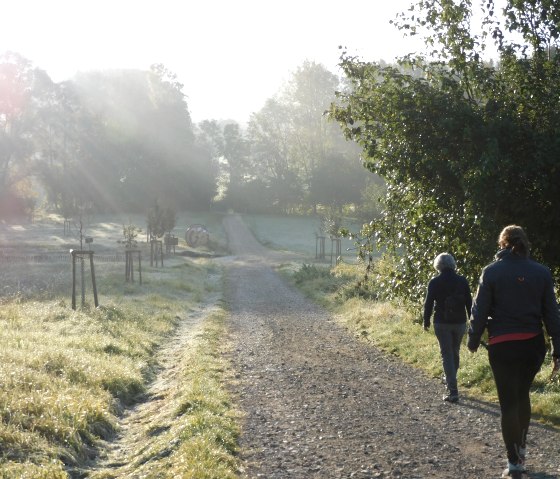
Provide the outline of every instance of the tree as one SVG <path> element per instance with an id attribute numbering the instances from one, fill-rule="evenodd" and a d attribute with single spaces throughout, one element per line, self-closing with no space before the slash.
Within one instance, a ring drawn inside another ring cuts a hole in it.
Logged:
<path id="1" fill-rule="evenodd" d="M 346 141 L 337 125 L 324 115 L 333 99 L 340 80 L 322 65 L 307 61 L 293 73 L 286 85 L 275 98 L 269 99 L 261 110 L 252 116 L 248 128 L 247 137 L 251 147 L 249 158 L 254 173 L 266 186 L 274 205 L 284 210 L 317 211 L 319 206 L 341 209 L 345 205 L 360 202 L 360 191 L 365 187 L 365 180 L 359 157 L 359 150 L 354 143 Z"/>
<path id="2" fill-rule="evenodd" d="M 215 120 L 205 120 L 198 125 L 197 144 L 211 155 L 212 161 L 219 167 L 218 182 L 218 191 L 215 201 L 229 208 L 244 210 L 248 207 L 247 196 L 244 187 L 253 177 L 247 157 L 249 149 L 249 145 L 239 125 L 235 122 L 229 122 L 219 123 Z"/>
<path id="3" fill-rule="evenodd" d="M 314 206 L 321 205 L 335 208 L 341 215 L 344 205 L 352 204 L 357 205 L 362 202 L 362 191 L 365 187 L 366 182 L 365 178 L 370 175 L 364 175 L 363 168 L 359 160 L 359 156 L 356 152 L 354 158 L 349 158 L 341 152 L 337 152 L 333 150 L 328 153 L 322 158 L 320 163 L 313 169 L 312 174 L 309 179 L 309 186 L 308 201 Z"/>
<path id="4" fill-rule="evenodd" d="M 229 123 L 224 126 L 223 131 L 224 146 L 223 151 L 223 158 L 227 167 L 226 171 L 228 180 L 225 200 L 233 209 L 245 211 L 251 206 L 246 195 L 245 186 L 255 179 L 251 171 L 248 159 L 249 147 L 247 140 L 243 137 L 241 129 L 237 123 Z"/>
<path id="5" fill-rule="evenodd" d="M 176 225 L 176 211 L 171 207 L 162 208 L 157 199 L 154 202 L 152 207 L 148 210 L 147 219 L 147 228 L 150 236 L 150 240 L 155 240 L 163 237 L 165 233 L 170 233 Z"/>
<path id="6" fill-rule="evenodd" d="M 140 211 L 148 207 L 151 198 L 161 197 L 181 208 L 208 208 L 215 193 L 216 168 L 205 154 L 195 143 L 193 126 L 182 89 L 182 85 L 176 81 L 175 76 L 161 65 L 155 65 L 151 71 L 121 70 L 82 73 L 71 82 L 78 102 L 84 112 L 80 148 L 76 159 L 88 184 L 84 189 L 93 193 L 100 208 L 106 210 Z"/>
<path id="7" fill-rule="evenodd" d="M 340 79 L 320 64 L 306 60 L 292 75 L 280 97 L 289 110 L 291 118 L 290 162 L 298 173 L 303 190 L 305 203 L 316 211 L 318 205 L 326 205 L 341 209 L 343 205 L 360 201 L 360 191 L 365 185 L 363 172 L 359 158 L 359 150 L 353 144 L 346 141 L 335 123 L 331 122 L 324 114 L 335 97 L 335 93 L 340 86 Z"/>
<path id="8" fill-rule="evenodd" d="M 358 218 L 367 221 L 377 220 L 381 217 L 384 206 L 384 198 L 386 197 L 387 191 L 386 185 L 382 178 L 376 175 L 372 175 L 368 180 L 365 187 L 361 193 L 361 199 L 357 213 Z"/>
<path id="9" fill-rule="evenodd" d="M 89 171 L 85 157 L 92 144 L 102 149 L 103 127 L 98 118 L 93 118 L 83 104 L 72 82 L 64 82 L 59 84 L 53 84 L 49 103 L 44 101 L 37 115 L 37 127 L 34 133 L 35 140 L 40 146 L 34 162 L 34 172 L 40 180 L 45 191 L 48 204 L 68 219 L 80 215 L 85 204 L 90 208 L 102 206 L 96 197 L 105 191 L 90 182 Z M 104 185 L 111 182 L 111 176 L 107 175 Z"/>
<path id="10" fill-rule="evenodd" d="M 298 166 L 304 184 L 309 185 L 331 147 L 332 143 L 331 136 L 339 134 L 327 120 L 323 114 L 332 101 L 339 82 L 338 78 L 322 65 L 313 62 L 305 61 L 302 66 L 296 69 L 281 96 L 283 102 L 290 108 L 293 126 L 292 156 L 294 165 Z"/>
<path id="11" fill-rule="evenodd" d="M 560 212 L 553 206 L 560 193 L 559 97 L 553 94 L 560 86 L 560 64 L 556 56 L 547 54 L 558 37 L 554 21 L 558 8 L 545 1 L 508 1 L 505 10 L 507 32 L 501 31 L 492 0 L 488 2 L 482 27 L 487 36 L 471 34 L 472 9 L 470 1 L 417 1 L 401 18 L 399 27 L 415 35 L 425 28 L 427 53 L 417 58 L 406 57 L 399 68 L 364 62 L 342 53 L 341 65 L 350 82 L 351 90 L 340 93 L 339 100 L 330 110 L 330 115 L 340 122 L 347 137 L 356 140 L 364 150 L 366 168 L 381 175 L 389 185 L 383 218 L 368 225 L 363 231 L 392 252 L 396 266 L 386 285 L 393 292 L 417 301 L 422 299 L 426 282 L 432 273 L 431 263 L 435 255 L 445 250 L 454 254 L 464 272 L 473 280 L 491 256 L 498 230 L 506 224 L 517 223 L 525 226 L 533 242 L 535 255 L 557 270 L 560 266 L 560 250 L 556 233 L 560 225 Z M 496 68 L 482 62 L 485 38 L 495 38 L 501 62 Z M 512 32 L 520 32 L 528 43 L 518 44 L 505 38 Z"/>
<path id="12" fill-rule="evenodd" d="M 262 180 L 267 188 L 267 197 L 262 199 L 264 203 L 270 207 L 276 207 L 282 211 L 286 212 L 301 204 L 303 197 L 298 175 L 295 166 L 290 163 L 290 142 L 292 126 L 290 119 L 290 113 L 288 108 L 275 99 L 269 99 L 260 111 L 252 115 L 249 122 L 247 135 L 251 145 L 251 159 L 254 175 Z"/>
<path id="13" fill-rule="evenodd" d="M 33 67 L 30 61 L 16 53 L 6 52 L 0 56 L 0 215 L 4 216 L 19 215 L 26 213 L 26 209 L 32 204 L 31 165 L 37 150 L 35 139 L 38 124 L 36 117 L 41 104 L 47 97 L 52 83 L 46 74 L 42 71 Z"/>

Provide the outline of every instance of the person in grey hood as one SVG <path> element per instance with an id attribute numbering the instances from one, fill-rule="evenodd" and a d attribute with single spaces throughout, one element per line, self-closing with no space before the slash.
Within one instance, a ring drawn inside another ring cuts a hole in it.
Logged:
<path id="1" fill-rule="evenodd" d="M 456 273 L 456 261 L 450 253 L 441 253 L 435 258 L 433 266 L 440 273 L 429 281 L 424 306 L 423 323 L 425 331 L 429 330 L 431 317 L 435 305 L 434 320 L 434 331 L 439 344 L 446 384 L 448 393 L 444 396 L 444 400 L 455 404 L 459 399 L 457 380 L 457 373 L 460 363 L 460 348 L 466 329 L 467 316 L 471 313 L 472 298 L 470 288 L 467 279 Z"/>
<path id="2" fill-rule="evenodd" d="M 560 317 L 551 273 L 548 268 L 530 259 L 530 245 L 524 230 L 515 224 L 504 228 L 498 238 L 499 250 L 494 261 L 483 269 L 475 297 L 469 326 L 467 347 L 472 352 L 477 351 L 483 334 L 487 329 L 489 362 L 494 376 L 501 412 L 501 430 L 507 453 L 507 466 L 501 477 L 519 477 L 525 471 L 526 443 L 531 414 L 529 391 L 536 375 L 542 366 L 546 353 L 543 324 L 551 340 L 554 367 L 559 368 L 560 342 Z"/>

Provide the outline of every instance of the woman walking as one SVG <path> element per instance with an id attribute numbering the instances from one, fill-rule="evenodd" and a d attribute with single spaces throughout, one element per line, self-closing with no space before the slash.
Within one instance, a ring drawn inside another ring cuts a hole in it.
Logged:
<path id="1" fill-rule="evenodd" d="M 534 379 L 541 367 L 546 353 L 543 323 L 551 339 L 554 366 L 559 367 L 560 341 L 560 317 L 554 291 L 552 276 L 548 268 L 530 259 L 530 246 L 524 230 L 515 224 L 503 229 L 498 238 L 499 249 L 495 261 L 483 269 L 473 306 L 468 335 L 467 347 L 473 353 L 479 348 L 483 331 L 488 330 L 488 354 L 496 385 L 501 412 L 501 430 L 507 453 L 507 466 L 501 477 L 519 477 L 525 470 L 526 442 L 531 414 L 531 408 L 529 392 Z"/>
<path id="2" fill-rule="evenodd" d="M 424 329 L 429 330 L 430 322 L 435 303 L 434 324 L 434 331 L 439 344 L 447 388 L 447 394 L 443 399 L 454 404 L 459 398 L 457 379 L 457 373 L 460 363 L 460 346 L 466 330 L 466 321 L 471 312 L 472 298 L 469 284 L 464 277 L 456 273 L 456 263 L 454 257 L 447 253 L 442 253 L 436 257 L 433 264 L 439 274 L 430 280 L 424 305 L 424 312 L 423 319 Z"/>

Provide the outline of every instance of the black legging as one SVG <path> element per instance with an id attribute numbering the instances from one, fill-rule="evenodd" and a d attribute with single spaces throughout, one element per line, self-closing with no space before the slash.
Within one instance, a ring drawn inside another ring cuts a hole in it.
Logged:
<path id="1" fill-rule="evenodd" d="M 546 352 L 544 338 L 542 334 L 528 340 L 509 341 L 489 346 L 489 360 L 494 375 L 501 411 L 501 427 L 509 462 L 516 464 L 520 459 L 519 448 L 525 448 L 527 434 L 531 416 L 531 406 L 529 392 L 531 385 L 543 362 Z"/>

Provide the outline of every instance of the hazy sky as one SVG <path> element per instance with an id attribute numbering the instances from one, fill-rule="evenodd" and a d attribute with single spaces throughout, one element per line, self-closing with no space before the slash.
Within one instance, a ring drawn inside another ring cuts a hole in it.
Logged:
<path id="1" fill-rule="evenodd" d="M 265 100 L 275 94 L 290 74 L 307 59 L 321 63 L 336 74 L 341 45 L 367 60 L 388 60 L 414 50 L 414 44 L 389 23 L 396 13 L 405 10 L 412 0 L 354 0 L 350 2 L 327 0 L 11 0 L 0 0 L 0 53 L 9 50 L 18 52 L 46 71 L 57 82 L 70 78 L 78 71 L 118 68 L 148 69 L 152 63 L 162 63 L 177 75 L 184 87 L 193 121 L 230 118 L 242 122 L 263 106 Z"/>

